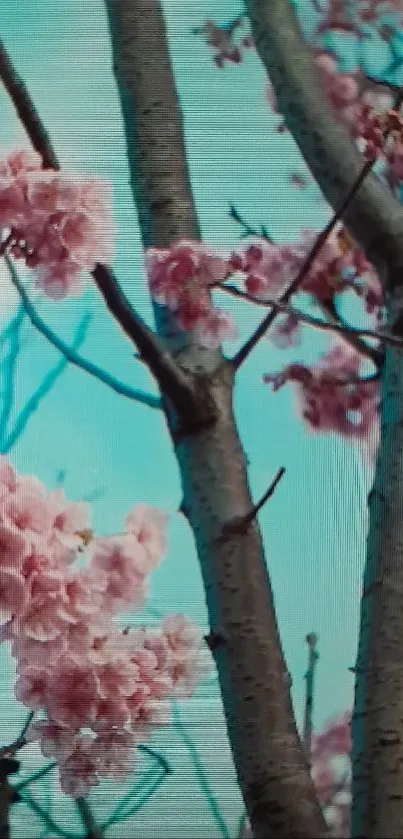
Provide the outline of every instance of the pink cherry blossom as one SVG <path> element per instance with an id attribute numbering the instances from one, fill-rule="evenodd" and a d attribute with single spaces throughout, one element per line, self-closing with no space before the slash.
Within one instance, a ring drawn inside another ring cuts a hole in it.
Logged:
<path id="1" fill-rule="evenodd" d="M 23 608 L 26 598 L 26 589 L 24 577 L 18 570 L 11 568 L 0 568 L 0 622 L 3 623 L 11 619 L 16 612 Z"/>
<path id="2" fill-rule="evenodd" d="M 89 179 L 49 169 L 42 169 L 39 156 L 22 150 L 13 153 L 0 163 L 0 226 L 12 233 L 8 249 L 14 257 L 24 259 L 28 267 L 34 268 L 36 284 L 52 299 L 58 300 L 68 295 L 79 295 L 83 288 L 81 271 L 92 271 L 97 262 L 109 263 L 113 260 L 114 237 L 115 231 L 111 213 L 111 192 L 109 186 L 98 178 Z"/>
<path id="3" fill-rule="evenodd" d="M 129 533 L 120 536 L 98 539 L 94 547 L 92 557 L 92 567 L 107 572 L 107 588 L 105 594 L 109 607 L 116 611 L 132 604 L 143 605 L 147 591 L 147 583 L 145 579 L 149 569 L 146 551 L 137 539 Z"/>
<path id="4" fill-rule="evenodd" d="M 264 381 L 273 385 L 273 389 L 277 390 L 288 381 L 294 382 L 297 388 L 299 411 L 312 430 L 335 431 L 350 439 L 369 439 L 378 420 L 379 384 L 377 378 L 359 379 L 359 373 L 361 362 L 361 357 L 358 352 L 341 341 L 334 344 L 330 351 L 323 356 L 319 363 L 310 367 L 297 363 L 289 364 L 279 375 L 265 375 Z"/>
<path id="5" fill-rule="evenodd" d="M 111 620 L 116 611 L 143 602 L 147 589 L 147 577 L 158 565 L 167 551 L 166 514 L 145 505 L 136 505 L 126 518 L 127 533 L 97 539 L 91 532 L 87 568 L 74 568 L 74 558 L 87 545 L 88 507 L 69 503 L 60 491 L 47 493 L 44 486 L 34 477 L 17 475 L 3 458 L 0 462 L 0 477 L 3 495 L 0 510 L 0 540 L 3 550 L 0 578 L 0 640 L 11 642 L 11 651 L 16 660 L 15 697 L 32 710 L 45 712 L 47 719 L 30 727 L 29 741 L 38 741 L 44 755 L 56 757 L 63 791 L 75 796 L 85 794 L 104 777 L 123 778 L 132 767 L 139 738 L 148 736 L 156 726 L 169 724 L 170 702 L 176 694 L 176 686 L 186 683 L 186 695 L 190 694 L 202 677 L 199 661 L 199 644 L 201 636 L 190 623 L 179 619 L 155 629 L 139 629 L 132 633 L 120 630 Z"/>
<path id="6" fill-rule="evenodd" d="M 150 570 L 156 568 L 165 557 L 167 552 L 167 537 L 166 533 L 168 520 L 168 515 L 157 509 L 144 504 L 137 504 L 129 514 L 126 519 L 126 529 L 128 533 L 134 535 L 143 548 L 150 564 Z"/>

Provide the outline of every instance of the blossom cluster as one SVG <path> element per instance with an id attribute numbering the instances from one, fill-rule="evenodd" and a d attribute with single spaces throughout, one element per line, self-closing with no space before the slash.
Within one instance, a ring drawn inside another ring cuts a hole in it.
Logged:
<path id="1" fill-rule="evenodd" d="M 123 534 L 96 538 L 90 528 L 88 505 L 68 502 L 60 489 L 48 493 L 37 478 L 17 474 L 5 456 L 0 456 L 0 639 L 10 642 L 17 669 L 15 697 L 33 711 L 42 713 L 45 718 L 31 723 L 27 736 L 27 741 L 38 740 L 44 756 L 54 758 L 58 764 L 62 789 L 73 797 L 83 796 L 105 776 L 120 780 L 131 771 L 137 745 L 157 726 L 169 724 L 171 699 L 191 696 L 209 666 L 201 631 L 182 615 L 167 616 L 156 628 L 120 629 L 113 619 L 118 613 L 144 603 L 147 594 L 149 574 L 158 567 L 167 550 L 166 515 L 158 510 L 138 503 L 127 517 Z M 75 568 L 76 559 L 84 550 L 89 554 L 86 567 Z"/>
<path id="2" fill-rule="evenodd" d="M 329 351 L 316 364 L 309 367 L 300 363 L 291 363 L 278 374 L 264 375 L 264 382 L 271 383 L 274 390 L 278 390 L 287 382 L 291 382 L 297 387 L 298 408 L 301 415 L 313 431 L 334 431 L 349 439 L 353 438 L 366 440 L 370 443 L 373 436 L 377 436 L 379 396 L 379 380 L 375 377 L 359 378 L 362 356 L 342 339 L 335 342 Z"/>
<path id="3" fill-rule="evenodd" d="M 316 239 L 314 231 L 303 230 L 300 241 L 294 244 L 275 244 L 260 238 L 245 247 L 244 243 L 224 257 L 202 243 L 189 240 L 181 240 L 168 249 L 150 248 L 145 255 L 145 265 L 151 293 L 155 300 L 168 306 L 176 315 L 179 325 L 186 330 L 193 330 L 203 346 L 216 347 L 224 340 L 236 338 L 236 328 L 231 316 L 214 306 L 210 292 L 215 289 L 225 290 L 225 282 L 236 273 L 244 285 L 246 294 L 256 302 L 276 298 L 300 271 Z M 301 283 L 299 290 L 311 295 L 319 302 L 332 303 L 335 296 L 350 288 L 364 300 L 367 312 L 381 318 L 383 303 L 382 289 L 377 275 L 363 253 L 349 238 L 344 227 L 340 227 L 330 235 Z M 270 336 L 275 343 L 286 346 L 296 342 L 300 323 L 291 314 L 277 324 Z"/>
<path id="4" fill-rule="evenodd" d="M 213 348 L 218 347 L 222 341 L 235 338 L 237 334 L 236 327 L 230 315 L 213 306 L 209 290 L 227 278 L 229 270 L 228 259 L 222 257 L 211 248 L 198 241 L 181 240 L 168 249 L 149 248 L 145 254 L 145 267 L 152 296 L 158 302 L 164 304 L 174 312 L 182 329 L 193 332 L 203 346 Z"/>
<path id="5" fill-rule="evenodd" d="M 97 262 L 110 263 L 113 257 L 114 237 L 115 230 L 111 212 L 112 201 L 108 184 L 100 179 L 62 173 L 52 168 L 43 169 L 41 156 L 34 151 L 16 150 L 0 162 L 0 228 L 2 240 L 1 253 L 8 252 L 16 258 L 23 259 L 29 268 L 33 268 L 37 286 L 45 291 L 48 297 L 58 300 L 68 295 L 77 296 L 82 292 L 82 271 L 93 271 Z"/>
<path id="6" fill-rule="evenodd" d="M 319 800 L 330 828 L 332 836 L 336 839 L 348 839 L 350 835 L 351 795 L 351 764 L 350 760 L 351 744 L 351 712 L 349 711 L 329 721 L 322 732 L 314 735 L 312 744 L 311 755 L 312 775 Z"/>

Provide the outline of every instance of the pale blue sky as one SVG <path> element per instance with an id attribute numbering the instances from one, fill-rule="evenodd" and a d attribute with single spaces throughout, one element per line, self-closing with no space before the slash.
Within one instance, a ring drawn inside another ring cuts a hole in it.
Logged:
<path id="1" fill-rule="evenodd" d="M 303 346 L 289 354 L 278 351 L 264 339 L 240 373 L 236 391 L 236 415 L 250 464 L 250 476 L 255 498 L 260 496 L 280 466 L 286 466 L 286 476 L 260 517 L 286 659 L 294 681 L 295 712 L 301 722 L 307 654 L 305 635 L 313 629 L 319 636 L 315 724 L 319 727 L 328 716 L 344 709 L 352 702 L 353 677 L 347 668 L 354 665 L 361 576 L 365 551 L 366 499 L 370 478 L 356 449 L 332 436 L 316 437 L 309 434 L 296 415 L 290 388 L 274 394 L 261 381 L 263 373 L 278 369 L 293 357 L 312 360 L 327 346 L 328 338 L 305 328 Z M 182 104 L 191 177 L 204 238 L 212 244 L 229 247 L 238 241 L 239 230 L 227 215 L 232 201 L 251 224 L 265 223 L 277 240 L 293 241 L 302 225 L 319 229 L 329 212 L 313 184 L 304 193 L 293 191 L 288 182 L 291 170 L 306 171 L 292 139 L 274 132 L 275 121 L 264 99 L 265 76 L 254 51 L 246 52 L 244 63 L 217 71 L 206 46 L 190 32 L 208 16 L 221 23 L 238 14 L 241 4 L 234 0 L 165 0 L 164 6 L 178 88 Z M 129 508 L 139 500 L 164 507 L 171 515 L 169 557 L 155 576 L 151 605 L 162 612 L 184 611 L 207 629 L 207 618 L 199 569 L 189 526 L 176 511 L 181 500 L 177 467 L 161 416 L 115 394 L 77 369 L 69 369 L 42 403 L 11 455 L 19 470 L 35 473 L 50 487 L 59 468 L 67 469 L 66 492 L 77 499 L 99 486 L 105 492 L 94 505 L 94 524 L 99 533 L 118 531 Z M 27 82 L 65 169 L 96 173 L 112 180 L 118 234 L 115 270 L 125 290 L 143 316 L 152 319 L 144 275 L 136 212 L 132 201 L 118 98 L 113 75 L 103 0 L 72 0 L 56 4 L 51 0 L 13 0 L 1 12 L 2 35 L 17 68 Z M 162 747 L 175 773 L 131 823 L 141 836 L 222 836 L 191 773 L 190 758 L 176 731 L 157 735 L 153 744 Z M 147 371 L 133 359 L 131 346 L 105 312 L 96 290 L 90 287 L 82 299 L 58 304 L 43 302 L 40 314 L 69 342 L 83 310 L 91 310 L 94 318 L 82 353 L 134 386 L 155 390 Z M 216 682 L 213 677 L 180 712 L 200 752 L 219 806 L 233 835 L 242 807 L 231 765 Z M 19 405 L 59 356 L 33 329 L 18 368 Z M 7 650 L 1 650 L 8 678 L 0 694 L 5 739 L 11 739 L 25 711 L 10 700 L 12 679 Z M 3 92 L 0 96 L 0 153 L 25 141 L 24 134 Z M 226 304 L 236 315 L 241 341 L 260 319 L 260 312 L 233 302 Z M 0 275 L 3 314 L 6 318 L 15 302 L 4 273 Z M 127 824 L 107 835 L 126 836 Z M 55 792 L 56 810 L 67 803 Z M 14 817 L 21 825 L 22 807 Z M 94 796 L 98 809 L 102 798 Z"/>

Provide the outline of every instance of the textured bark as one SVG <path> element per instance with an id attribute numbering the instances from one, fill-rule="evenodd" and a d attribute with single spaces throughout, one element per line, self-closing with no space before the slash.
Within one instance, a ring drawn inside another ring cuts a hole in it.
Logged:
<path id="1" fill-rule="evenodd" d="M 221 536 L 235 517 L 247 515 L 252 506 L 245 459 L 233 415 L 234 370 L 218 351 L 203 351 L 193 343 L 191 336 L 180 334 L 169 316 L 158 307 L 156 325 L 183 368 L 194 374 L 199 394 L 208 405 L 212 419 L 210 427 L 186 434 L 191 417 L 166 413 L 182 477 L 184 511 L 193 530 L 204 581 L 211 631 L 217 640 L 215 654 L 226 721 L 238 777 L 256 839 L 305 839 L 326 836 L 326 825 L 320 811 L 293 715 L 287 671 L 279 637 L 259 526 L 253 521 L 243 535 Z M 120 93 L 134 197 L 137 203 L 143 246 L 167 247 L 181 237 L 199 239 L 200 235 L 186 162 L 181 113 L 170 62 L 163 17 L 158 0 L 106 0 L 112 39 L 114 67 Z M 175 434 L 175 425 L 182 427 L 182 435 Z"/>
<path id="2" fill-rule="evenodd" d="M 303 38 L 293 3 L 287 0 L 243 0 L 250 19 L 257 51 L 273 85 L 280 110 L 306 162 L 329 204 L 336 210 L 360 173 L 364 161 L 345 129 L 337 119 L 326 95 L 311 52 Z M 389 188 L 374 175 L 369 174 L 343 214 L 343 218 L 351 233 L 386 280 L 388 262 L 403 264 L 403 214 L 401 205 L 394 198 Z"/>
<path id="3" fill-rule="evenodd" d="M 403 352 L 390 346 L 386 352 L 386 360 L 382 378 L 381 441 L 374 485 L 368 499 L 370 519 L 361 613 L 360 639 L 356 667 L 356 690 L 353 723 L 353 807 L 352 834 L 355 839 L 367 837 L 381 837 L 387 839 L 400 839 L 403 835 L 403 566 Z M 402 334 L 403 292 L 395 292 L 390 302 L 390 322 L 397 334 Z"/>
<path id="4" fill-rule="evenodd" d="M 403 596 L 402 573 L 403 543 L 403 353 L 397 347 L 388 347 L 382 377 L 381 440 L 373 489 L 369 496 L 369 529 L 361 611 L 361 620 L 356 675 L 353 727 L 353 814 L 352 834 L 355 839 L 385 839 L 403 837 Z M 294 9 L 288 0 L 245 0 L 250 16 L 257 49 L 273 83 L 280 109 L 322 191 L 335 210 L 357 176 L 363 161 L 343 128 L 337 123 L 327 102 L 311 55 L 301 35 Z M 364 249 L 380 273 L 387 291 L 389 329 L 398 337 L 403 336 L 403 211 L 390 192 L 371 174 L 355 196 L 343 217 L 350 231 Z"/>

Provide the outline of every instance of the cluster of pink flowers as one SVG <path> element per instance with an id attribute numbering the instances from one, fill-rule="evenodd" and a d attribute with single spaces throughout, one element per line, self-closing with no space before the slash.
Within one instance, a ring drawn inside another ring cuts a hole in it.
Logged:
<path id="1" fill-rule="evenodd" d="M 328 723 L 320 734 L 314 735 L 311 749 L 312 775 L 319 800 L 330 828 L 332 836 L 336 839 L 350 839 L 351 787 L 351 764 L 350 760 L 351 744 L 351 712 L 346 712 Z"/>
<path id="2" fill-rule="evenodd" d="M 144 603 L 149 575 L 163 560 L 167 547 L 165 513 L 145 505 L 137 505 L 127 517 L 125 533 L 97 539 L 90 529 L 88 505 L 67 502 L 61 489 L 49 493 L 35 477 L 18 475 L 5 457 L 0 455 L 0 640 L 9 642 L 17 664 L 16 698 L 33 711 L 42 711 L 44 719 L 31 723 L 26 739 L 39 741 L 43 754 L 58 761 L 62 790 L 73 796 L 83 796 L 104 777 L 122 778 L 132 769 L 136 746 L 157 726 L 170 723 L 170 699 L 190 696 L 208 668 L 208 655 L 200 630 L 182 615 L 169 616 L 156 628 L 119 629 L 112 619 L 119 612 Z M 85 568 L 76 569 L 73 562 L 86 549 L 89 560 Z"/>
<path id="3" fill-rule="evenodd" d="M 309 367 L 300 363 L 292 363 L 278 374 L 264 376 L 264 382 L 272 384 L 274 390 L 278 390 L 288 381 L 297 385 L 298 405 L 300 413 L 313 431 L 334 431 L 346 437 L 370 441 L 378 423 L 379 381 L 375 378 L 364 379 L 359 377 L 363 357 L 343 340 L 335 342 L 333 346 L 320 360 L 317 364 Z"/>
<path id="4" fill-rule="evenodd" d="M 230 340 L 236 337 L 237 333 L 236 327 L 230 315 L 214 307 L 210 295 L 210 289 L 227 278 L 229 269 L 228 260 L 220 256 L 212 249 L 200 242 L 189 240 L 181 240 L 168 249 L 149 248 L 145 254 L 145 265 L 151 294 L 155 300 L 168 306 L 176 315 L 179 324 L 184 330 L 193 331 L 202 345 L 212 348 L 218 347 L 223 340 Z"/>
<path id="5" fill-rule="evenodd" d="M 317 301 L 330 303 L 336 295 L 351 289 L 364 300 L 367 312 L 371 314 L 375 313 L 380 319 L 383 305 L 383 293 L 379 278 L 363 252 L 349 237 L 344 226 L 339 226 L 328 237 L 300 285 L 299 290 L 313 296 Z M 234 271 L 240 271 L 245 277 L 245 288 L 248 294 L 255 298 L 265 300 L 281 293 L 291 280 L 298 275 L 317 238 L 317 234 L 313 231 L 303 229 L 300 241 L 294 244 L 275 244 L 263 239 L 254 242 L 246 247 L 242 245 L 232 253 L 229 263 L 230 268 Z"/>
<path id="6" fill-rule="evenodd" d="M 31 151 L 20 150 L 12 153 L 0 163 L 0 225 L 2 240 L 1 253 L 8 252 L 16 258 L 22 258 L 27 266 L 34 269 L 36 284 L 51 298 L 57 300 L 69 295 L 79 295 L 82 290 L 82 271 L 92 271 L 98 261 L 108 263 L 112 260 L 115 230 L 111 212 L 112 201 L 109 186 L 101 179 L 62 173 L 53 169 L 43 169 L 41 156 Z"/>

